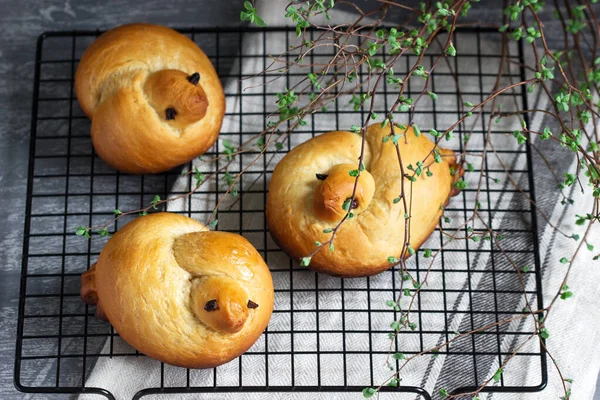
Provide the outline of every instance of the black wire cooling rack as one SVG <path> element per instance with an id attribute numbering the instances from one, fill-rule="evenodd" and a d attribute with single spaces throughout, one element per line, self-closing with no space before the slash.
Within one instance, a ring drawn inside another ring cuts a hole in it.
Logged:
<path id="1" fill-rule="evenodd" d="M 181 170 L 150 176 L 131 176 L 113 171 L 94 155 L 89 134 L 89 122 L 79 107 L 73 91 L 73 78 L 80 55 L 100 32 L 62 32 L 41 34 L 37 48 L 21 287 L 14 382 L 20 391 L 36 393 L 93 393 L 113 400 L 114 396 L 107 388 L 94 386 L 93 371 L 108 360 L 146 358 L 124 343 L 109 325 L 94 318 L 94 309 L 83 304 L 79 297 L 79 277 L 97 257 L 106 239 L 95 235 L 89 241 L 75 235 L 75 227 L 103 223 L 111 217 L 113 209 L 132 210 L 148 205 L 156 193 L 162 197 L 188 191 L 192 181 L 181 182 Z M 243 357 L 213 370 L 189 370 L 153 363 L 155 375 L 133 397 L 179 393 L 256 392 L 288 393 L 299 392 L 355 393 L 383 382 L 389 371 L 384 365 L 389 345 L 389 323 L 399 316 L 384 303 L 400 294 L 401 276 L 395 269 L 370 278 L 341 279 L 318 275 L 290 261 L 271 240 L 265 225 L 264 206 L 269 176 L 277 159 L 297 143 L 326 130 L 348 129 L 354 120 L 359 124 L 367 113 L 347 106 L 348 97 L 341 96 L 337 104 L 306 118 L 309 123 L 296 129 L 283 149 L 274 149 L 242 176 L 240 195 L 220 207 L 218 228 L 242 234 L 256 246 L 271 268 L 276 290 L 276 303 L 272 321 L 261 339 Z M 485 171 L 485 180 L 478 198 L 480 211 L 488 224 L 505 235 L 502 253 L 490 242 L 457 241 L 446 247 L 431 267 L 420 251 L 408 261 L 409 271 L 421 280 L 427 272 L 429 284 L 417 295 L 414 313 L 417 329 L 400 332 L 391 349 L 411 356 L 464 332 L 522 313 L 523 291 L 517 278 L 523 275 L 528 298 L 542 308 L 536 216 L 524 194 L 533 195 L 530 148 L 503 146 L 513 129 L 501 123 L 487 127 L 490 109 L 471 124 L 461 124 L 446 146 L 461 152 L 467 133 L 474 144 L 472 162 Z M 221 138 L 236 144 L 263 130 L 275 105 L 276 94 L 306 75 L 309 70 L 284 70 L 282 79 L 270 81 L 283 73 L 275 69 L 269 75 L 256 75 L 271 64 L 270 54 L 280 54 L 296 41 L 295 32 L 286 28 L 266 29 L 182 29 L 209 54 L 223 81 L 229 104 Z M 429 356 L 395 388 L 385 387 L 383 392 L 409 392 L 413 398 L 433 399 L 442 385 L 455 393 L 466 392 L 484 381 L 534 329 L 520 324 L 495 326 L 462 339 L 435 356 Z M 463 100 L 483 100 L 495 79 L 501 53 L 501 35 L 490 30 L 459 30 L 453 40 L 460 55 L 437 67 L 430 87 L 438 96 L 437 102 L 422 102 L 413 116 L 423 130 L 446 129 L 446 119 L 459 119 Z M 530 385 L 522 384 L 507 369 L 499 382 L 485 390 L 503 392 L 529 392 L 542 390 L 547 382 L 545 354 L 539 341 L 534 341 L 510 362 L 528 368 Z M 167 210 L 185 213 L 204 222 L 227 187 L 216 182 Z M 446 230 L 458 227 L 475 205 L 475 189 L 468 188 L 452 200 L 440 225 Z M 516 44 L 510 44 L 505 79 L 523 80 L 523 49 Z M 528 107 L 523 85 L 498 97 L 506 112 L 515 107 Z M 387 86 L 376 109 L 382 116 L 397 94 Z M 439 248 L 443 236 L 438 228 L 423 247 Z M 516 190 L 500 179 L 507 169 L 524 190 Z M 255 154 L 246 154 L 233 163 L 232 172 L 240 171 Z M 494 153 L 478 154 L 485 140 L 496 141 Z M 311 62 L 316 64 L 330 56 L 331 49 L 311 55 Z M 532 267 L 518 276 L 505 256 L 516 263 Z M 433 63 L 437 52 L 431 47 L 422 64 Z M 406 94 L 415 96 L 423 89 L 411 84 Z M 207 155 L 217 155 L 223 143 L 218 143 Z M 414 59 L 406 56 L 406 70 Z M 129 220 L 124 217 L 111 231 Z"/>

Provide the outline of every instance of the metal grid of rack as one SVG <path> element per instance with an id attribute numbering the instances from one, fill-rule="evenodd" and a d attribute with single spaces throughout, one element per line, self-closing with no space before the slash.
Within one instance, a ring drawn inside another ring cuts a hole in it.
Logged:
<path id="1" fill-rule="evenodd" d="M 94 366 L 106 358 L 145 357 L 124 343 L 110 325 L 94 318 L 94 310 L 79 300 L 79 277 L 96 259 L 106 239 L 95 235 L 90 241 L 74 236 L 76 226 L 89 226 L 107 221 L 115 208 L 129 210 L 146 206 L 157 193 L 163 198 L 188 191 L 193 182 L 181 182 L 180 169 L 154 176 L 132 176 L 112 171 L 92 151 L 88 121 L 77 104 L 73 89 L 73 78 L 80 55 L 100 32 L 43 33 L 38 42 L 34 85 L 29 172 L 15 374 L 15 383 L 21 391 L 52 393 L 94 393 L 114 398 L 107 389 L 88 385 Z M 241 177 L 239 197 L 227 200 L 220 209 L 218 228 L 242 234 L 254 244 L 270 266 L 276 289 L 276 303 L 272 321 L 263 336 L 245 355 L 227 365 L 208 371 L 187 370 L 159 364 L 155 383 L 136 394 L 135 398 L 158 393 L 273 392 L 348 392 L 379 384 L 389 371 L 383 366 L 389 345 L 389 325 L 398 315 L 384 303 L 400 294 L 402 276 L 394 269 L 367 279 L 343 279 L 321 276 L 291 262 L 271 240 L 265 224 L 264 209 L 269 177 L 277 160 L 296 144 L 325 130 L 348 129 L 353 121 L 361 122 L 367 112 L 347 106 L 349 96 L 342 95 L 336 105 L 306 118 L 309 123 L 293 132 L 283 149 L 267 151 L 265 158 Z M 528 296 L 541 304 L 535 213 L 520 192 L 487 178 L 478 197 L 480 212 L 488 217 L 487 223 L 506 234 L 502 253 L 493 244 L 462 241 L 447 245 L 434 265 L 428 265 L 421 250 L 408 263 L 410 272 L 421 278 L 429 273 L 429 283 L 417 296 L 415 331 L 401 331 L 391 348 L 410 356 L 452 337 L 456 331 L 467 331 L 519 313 L 523 291 L 506 254 L 519 263 L 533 266 L 524 276 Z M 229 108 L 221 137 L 237 145 L 266 127 L 277 93 L 306 76 L 307 70 L 272 71 L 271 76 L 255 75 L 273 62 L 269 55 L 284 51 L 296 40 L 294 32 L 284 28 L 263 30 L 245 29 L 183 29 L 210 57 L 224 83 Z M 414 116 L 424 130 L 444 127 L 444 118 L 459 118 L 463 96 L 479 100 L 488 93 L 500 55 L 498 48 L 482 46 L 500 35 L 487 30 L 461 30 L 456 34 L 455 46 L 470 42 L 453 62 L 439 68 L 431 84 L 439 100 L 419 107 Z M 456 379 L 445 384 L 457 393 L 481 383 L 488 371 L 511 354 L 512 348 L 503 344 L 531 334 L 531 329 L 511 325 L 478 332 L 439 353 L 445 368 L 457 368 Z M 496 161 L 502 159 L 530 196 L 534 196 L 529 147 L 505 149 L 499 144 L 494 155 L 479 157 L 479 164 L 488 178 L 505 173 Z M 486 127 L 487 118 L 480 118 L 472 125 L 461 124 L 447 146 L 462 152 L 467 132 L 481 152 L 485 140 L 503 141 L 512 131 L 502 126 Z M 181 212 L 203 222 L 227 187 L 219 182 L 209 185 L 178 205 L 168 205 L 168 211 Z M 540 391 L 546 383 L 546 359 L 538 341 L 511 362 L 535 362 L 540 384 L 528 388 L 513 385 L 508 374 L 491 391 Z M 440 225 L 444 229 L 457 229 L 475 204 L 475 189 L 467 189 L 452 200 Z M 399 388 L 385 387 L 386 391 L 412 392 L 426 399 L 432 398 L 425 380 L 403 381 Z M 521 47 L 513 47 L 506 79 L 520 79 L 525 72 L 518 65 L 523 56 Z M 527 104 L 523 86 L 500 97 L 508 107 Z M 383 114 L 396 94 L 387 85 L 376 110 Z M 245 154 L 231 165 L 232 173 L 246 167 L 255 154 Z M 439 228 L 423 247 L 439 248 L 444 236 Z M 408 86 L 408 96 L 418 94 L 422 88 Z M 217 155 L 222 145 L 218 143 L 206 156 Z M 310 60 L 314 63 L 329 55 L 316 53 Z M 110 229 L 114 231 L 129 220 L 125 217 Z M 422 61 L 433 63 L 434 51 Z M 248 372 L 247 363 L 261 366 Z M 435 362 L 431 356 L 423 372 Z M 256 54 L 247 50 L 259 44 Z M 510 195 L 509 205 L 501 197 Z"/>

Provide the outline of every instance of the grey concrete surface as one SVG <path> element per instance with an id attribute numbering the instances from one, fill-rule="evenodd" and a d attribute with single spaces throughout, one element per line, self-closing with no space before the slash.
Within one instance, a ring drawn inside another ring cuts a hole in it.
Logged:
<path id="1" fill-rule="evenodd" d="M 24 395 L 15 390 L 13 384 L 13 370 L 24 215 L 27 177 L 28 147 L 36 37 L 44 31 L 84 29 L 103 29 L 130 22 L 143 21 L 169 25 L 175 27 L 230 26 L 240 24 L 239 13 L 243 0 L 161 0 L 134 1 L 122 0 L 101 1 L 95 0 L 43 0 L 0 0 L 0 204 L 0 276 L 0 399 L 9 400 L 26 398 L 45 399 L 69 397 L 65 395 Z M 472 19 L 490 20 L 495 13 L 473 14 Z M 596 394 L 594 400 L 600 400 L 600 394 Z"/>

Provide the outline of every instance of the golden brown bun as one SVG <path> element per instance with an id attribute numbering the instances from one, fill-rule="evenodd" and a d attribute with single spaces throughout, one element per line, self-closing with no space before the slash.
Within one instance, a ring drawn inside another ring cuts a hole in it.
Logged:
<path id="1" fill-rule="evenodd" d="M 357 169 L 362 136 L 344 131 L 335 131 L 320 135 L 294 148 L 276 166 L 270 182 L 266 211 L 268 226 L 273 238 L 287 254 L 296 259 L 310 255 L 316 248 L 315 240 L 323 243 L 331 239 L 331 234 L 322 231 L 336 226 L 348 212 L 343 207 L 345 200 L 351 197 L 356 177 L 349 176 L 349 171 Z M 405 240 L 405 223 L 403 201 L 394 203 L 394 199 L 400 197 L 402 180 L 396 149 L 391 140 L 382 141 L 390 132 L 392 127 L 383 128 L 377 123 L 367 128 L 364 164 L 366 169 L 360 173 L 352 211 L 355 216 L 342 224 L 334 239 L 334 252 L 322 247 L 312 258 L 309 266 L 319 272 L 342 277 L 356 277 L 373 275 L 389 268 L 388 256 L 399 257 Z M 441 163 L 434 163 L 433 150 L 435 146 L 425 135 L 416 136 L 410 127 L 398 142 L 406 174 L 411 172 L 407 168 L 410 163 L 416 169 L 419 160 L 434 174 L 428 178 L 424 171 L 412 185 L 408 179 L 404 179 L 407 204 L 410 211 L 410 244 L 415 250 L 425 241 L 435 228 L 442 213 L 442 208 L 453 194 L 453 183 L 460 172 L 453 177 L 450 172 L 456 161 L 453 152 L 438 148 L 442 159 Z M 396 133 L 402 133 L 397 126 Z"/>
<path id="2" fill-rule="evenodd" d="M 206 227 L 190 218 L 172 213 L 157 213 L 136 219 L 122 228 L 107 242 L 95 266 L 82 276 L 81 298 L 89 304 L 97 304 L 100 318 L 104 314 L 122 338 L 142 353 L 167 363 L 188 368 L 206 368 L 221 365 L 241 355 L 257 340 L 267 326 L 273 309 L 274 291 L 269 269 L 256 249 L 245 238 L 232 233 L 208 231 Z"/>
<path id="3" fill-rule="evenodd" d="M 207 56 L 187 37 L 169 28 L 148 24 L 132 24 L 120 26 L 104 33 L 87 48 L 82 57 L 76 72 L 75 81 L 76 94 L 82 109 L 92 121 L 91 134 L 94 147 L 99 156 L 108 164 L 119 171 L 138 174 L 162 172 L 182 164 L 203 153 L 213 145 L 219 133 L 225 111 L 225 100 L 223 90 L 216 72 Z M 195 78 L 194 73 L 199 73 L 199 83 Z"/>

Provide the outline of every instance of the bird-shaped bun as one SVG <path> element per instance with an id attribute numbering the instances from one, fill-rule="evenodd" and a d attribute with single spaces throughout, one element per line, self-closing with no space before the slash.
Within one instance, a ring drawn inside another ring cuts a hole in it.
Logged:
<path id="1" fill-rule="evenodd" d="M 99 156 L 108 164 L 119 171 L 138 174 L 163 172 L 184 163 L 205 152 L 217 139 L 225 112 L 225 98 L 218 76 L 209 59 L 197 45 L 187 37 L 169 28 L 148 24 L 132 24 L 120 26 L 104 33 L 87 48 L 80 61 L 75 78 L 75 91 L 82 109 L 92 121 L 91 132 L 93 145 Z"/>
<path id="2" fill-rule="evenodd" d="M 373 275 L 391 267 L 388 258 L 408 257 L 406 242 L 415 251 L 434 230 L 449 198 L 457 192 L 453 184 L 463 174 L 452 151 L 439 148 L 424 135 L 416 134 L 410 127 L 403 131 L 396 125 L 395 132 L 399 137 L 391 138 L 391 126 L 383 127 L 378 123 L 367 128 L 363 167 L 356 183 L 362 136 L 346 131 L 335 131 L 322 134 L 294 148 L 275 167 L 270 183 L 266 211 L 268 227 L 273 238 L 287 254 L 296 259 L 300 259 L 313 253 L 318 243 L 326 243 L 332 237 L 332 231 L 350 211 L 351 215 L 337 230 L 331 250 L 326 246 L 318 250 L 310 261 L 310 267 L 318 271 L 337 276 L 352 277 Z M 393 142 L 397 142 L 404 170 L 402 177 L 397 150 Z M 409 218 L 409 239 L 405 235 L 405 220 Z M 404 199 L 400 198 L 404 189 Z"/>
<path id="3" fill-rule="evenodd" d="M 190 218 L 173 213 L 156 213 L 136 219 L 123 227 L 107 242 L 96 264 L 82 276 L 81 296 L 85 302 L 97 305 L 97 316 L 107 319 L 123 339 L 142 353 L 167 363 L 188 368 L 209 368 L 228 362 L 245 352 L 258 338 L 267 326 L 273 309 L 274 291 L 269 269 L 256 249 L 245 238 L 232 233 L 208 231 L 206 227 Z"/>

